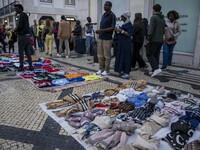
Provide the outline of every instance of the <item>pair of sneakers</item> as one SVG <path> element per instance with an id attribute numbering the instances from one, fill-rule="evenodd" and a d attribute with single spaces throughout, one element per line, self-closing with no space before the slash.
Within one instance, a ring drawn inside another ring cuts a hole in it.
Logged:
<path id="1" fill-rule="evenodd" d="M 155 70 L 154 71 L 149 73 L 151 76 L 152 77 L 156 76 L 162 72 L 163 71 L 159 68 Z"/>
<path id="2" fill-rule="evenodd" d="M 98 75 L 108 76 L 110 74 L 106 71 L 102 71 L 100 69 L 99 71 L 95 73 Z"/>

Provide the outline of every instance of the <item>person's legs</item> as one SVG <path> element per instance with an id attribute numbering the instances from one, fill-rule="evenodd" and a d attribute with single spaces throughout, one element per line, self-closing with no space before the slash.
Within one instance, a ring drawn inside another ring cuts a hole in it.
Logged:
<path id="1" fill-rule="evenodd" d="M 152 71 L 156 70 L 157 68 L 158 70 L 158 64 L 155 56 L 156 54 L 156 52 L 157 46 L 155 42 L 151 42 L 147 45 L 146 50 L 146 52 L 147 58 L 152 68 Z"/>
<path id="2" fill-rule="evenodd" d="M 131 63 L 132 68 L 135 68 L 136 66 L 137 55 L 137 51 L 135 50 L 137 50 L 136 45 L 137 44 L 133 43 L 133 47 L 132 58 L 132 65 Z"/>
<path id="3" fill-rule="evenodd" d="M 59 39 L 59 52 L 60 56 L 62 53 L 62 47 L 64 39 Z"/>
<path id="4" fill-rule="evenodd" d="M 64 40 L 65 46 L 65 52 L 66 56 L 70 57 L 69 56 L 70 54 L 69 43 L 69 39 L 68 38 Z"/>
<path id="5" fill-rule="evenodd" d="M 11 51 L 11 41 L 8 42 L 9 50 L 9 54 Z"/>
<path id="6" fill-rule="evenodd" d="M 37 38 L 38 37 L 34 36 L 34 48 L 37 49 L 37 43 L 36 45 Z"/>
<path id="7" fill-rule="evenodd" d="M 6 54 L 6 44 L 3 37 L 0 37 L 0 42 L 1 42 L 3 46 L 3 50 Z"/>
<path id="8" fill-rule="evenodd" d="M 89 54 L 90 50 L 90 36 L 86 36 L 85 44 L 86 46 L 86 54 Z"/>
<path id="9" fill-rule="evenodd" d="M 172 59 L 173 55 L 173 51 L 175 46 L 175 44 L 173 44 L 169 46 L 169 54 L 168 65 L 171 66 Z"/>
<path id="10" fill-rule="evenodd" d="M 25 37 L 23 36 L 19 36 L 18 39 L 18 44 L 19 58 L 20 66 L 19 67 L 19 71 L 23 71 L 23 68 L 24 64 L 23 66 L 24 59 L 24 55 L 25 43 L 24 45 L 25 41 Z"/>
<path id="11" fill-rule="evenodd" d="M 112 40 L 104 40 L 103 42 L 103 46 L 105 61 L 105 70 L 108 74 L 110 70 L 111 55 Z"/>
<path id="12" fill-rule="evenodd" d="M 53 43 L 53 36 L 51 35 L 49 35 L 49 53 L 51 57 L 52 55 Z"/>
<path id="13" fill-rule="evenodd" d="M 163 44 L 163 60 L 162 69 L 166 68 L 168 66 L 169 54 L 169 46 L 165 41 Z"/>
<path id="14" fill-rule="evenodd" d="M 159 68 L 159 64 L 160 54 L 161 48 L 163 44 L 162 42 L 156 42 L 156 51 L 155 56 L 158 68 Z"/>
<path id="15" fill-rule="evenodd" d="M 136 58 L 135 58 L 138 63 L 139 67 L 142 68 L 146 66 L 146 64 L 143 59 L 141 55 L 140 56 L 140 51 L 143 45 L 143 43 L 141 43 L 135 42 L 134 45 L 134 50 L 136 54 Z"/>
<path id="16" fill-rule="evenodd" d="M 28 59 L 29 67 L 29 69 L 33 69 L 32 62 L 31 54 L 30 49 L 30 45 L 31 47 L 29 40 L 30 37 L 29 36 L 25 36 L 24 45 L 25 46 L 24 49 L 26 55 Z"/>
<path id="17" fill-rule="evenodd" d="M 49 43 L 50 45 L 49 40 L 49 35 L 46 35 L 45 40 L 46 50 L 46 54 L 49 54 Z"/>
<path id="18" fill-rule="evenodd" d="M 103 40 L 100 40 L 99 38 L 98 42 L 98 46 L 97 53 L 99 64 L 99 70 L 104 71 L 105 69 L 105 62 L 104 53 L 103 44 Z"/>

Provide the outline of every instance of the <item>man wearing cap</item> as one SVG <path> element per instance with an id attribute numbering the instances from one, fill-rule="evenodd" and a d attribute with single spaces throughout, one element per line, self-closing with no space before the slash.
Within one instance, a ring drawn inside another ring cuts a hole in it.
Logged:
<path id="1" fill-rule="evenodd" d="M 104 8 L 105 12 L 102 17 L 101 20 L 100 25 L 100 29 L 96 30 L 96 33 L 99 34 L 98 47 L 97 53 L 99 64 L 99 71 L 95 73 L 100 75 L 107 76 L 109 73 L 110 69 L 111 55 L 112 39 L 112 35 L 115 28 L 116 21 L 116 17 L 114 13 L 111 11 L 112 5 L 113 4 L 109 1 L 106 1 L 104 5 Z"/>
<path id="2" fill-rule="evenodd" d="M 19 57 L 20 65 L 18 71 L 24 71 L 24 54 L 24 50 L 28 60 L 29 66 L 29 70 L 31 71 L 35 70 L 34 69 L 32 65 L 32 61 L 30 49 L 30 42 L 29 25 L 29 19 L 26 13 L 23 12 L 24 9 L 22 5 L 20 4 L 15 4 L 16 18 L 16 27 L 14 31 L 17 33 L 18 37 L 18 43 Z"/>

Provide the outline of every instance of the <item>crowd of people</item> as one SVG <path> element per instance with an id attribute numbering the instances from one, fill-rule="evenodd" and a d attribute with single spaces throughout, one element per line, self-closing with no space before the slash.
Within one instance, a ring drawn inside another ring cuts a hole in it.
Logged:
<path id="1" fill-rule="evenodd" d="M 165 69 L 171 65 L 172 58 L 173 54 L 173 50 L 176 44 L 177 39 L 181 32 L 180 25 L 177 20 L 179 19 L 179 14 L 174 10 L 169 11 L 167 15 L 168 20 L 166 22 L 163 15 L 161 11 L 161 7 L 158 3 L 153 6 L 153 15 L 150 20 L 149 26 L 147 19 L 143 19 L 141 13 L 136 13 L 135 18 L 132 25 L 130 20 L 131 14 L 130 12 L 126 12 L 121 15 L 121 20 L 125 23 L 120 27 L 116 26 L 116 19 L 115 14 L 111 10 L 113 4 L 109 1 L 105 1 L 104 8 L 105 12 L 102 17 L 100 25 L 100 29 L 95 32 L 99 34 L 98 47 L 99 70 L 97 74 L 105 75 L 109 75 L 111 55 L 112 37 L 114 31 L 115 31 L 114 42 L 114 54 L 116 55 L 115 64 L 115 72 L 118 72 L 122 78 L 129 79 L 131 70 L 135 70 L 136 64 L 137 63 L 141 71 L 148 71 L 152 78 L 157 75 L 163 71 L 160 69 Z M 140 54 L 140 52 L 144 44 L 145 40 L 146 55 L 152 70 L 148 70 L 149 66 L 145 62 L 143 58 Z M 163 63 L 162 68 L 159 68 L 159 61 L 161 48 L 163 45 Z"/>
<path id="2" fill-rule="evenodd" d="M 17 40 L 16 34 L 18 35 L 18 39 L 23 39 L 18 41 L 19 51 L 21 65 L 19 70 L 23 70 L 23 57 L 24 51 L 28 58 L 30 67 L 32 70 L 31 51 L 40 50 L 40 52 L 44 52 L 48 55 L 52 57 L 53 46 L 53 42 L 55 42 L 57 57 L 64 57 L 69 58 L 71 50 L 79 46 L 79 39 L 82 39 L 83 30 L 85 37 L 85 53 L 90 56 L 91 52 L 91 46 L 95 39 L 95 34 L 98 34 L 98 43 L 96 55 L 98 57 L 99 71 L 95 74 L 106 76 L 110 73 L 110 63 L 112 58 L 111 49 L 113 48 L 115 59 L 114 71 L 119 73 L 122 78 L 126 79 L 130 79 L 130 72 L 134 70 L 148 71 L 152 78 L 162 72 L 161 69 L 165 69 L 171 65 L 173 53 L 173 50 L 177 42 L 177 38 L 181 33 L 180 25 L 178 21 L 180 15 L 174 10 L 170 10 L 167 14 L 167 19 L 165 22 L 164 16 L 161 11 L 161 7 L 158 3 L 153 6 L 153 15 L 150 19 L 149 25 L 147 18 L 142 18 L 142 12 L 135 13 L 135 17 L 132 24 L 131 18 L 131 14 L 128 10 L 121 15 L 122 26 L 116 26 L 116 15 L 111 10 L 113 4 L 109 1 L 105 1 L 104 8 L 105 12 L 102 16 L 99 28 L 95 32 L 94 27 L 98 23 L 93 23 L 91 18 L 87 16 L 87 22 L 82 29 L 80 20 L 76 20 L 76 24 L 72 30 L 71 26 L 64 15 L 61 16 L 61 20 L 58 22 L 47 19 L 45 21 L 39 20 L 37 25 L 37 20 L 33 20 L 33 25 L 29 26 L 29 22 L 27 14 L 23 12 L 23 6 L 20 4 L 15 5 L 16 13 L 16 28 L 12 30 L 12 27 L 4 28 L 6 26 L 0 25 L 0 43 L 2 43 L 2 49 L 6 54 L 6 46 L 5 37 L 8 36 L 9 53 L 14 52 L 14 44 Z M 146 56 L 152 70 L 148 70 L 150 68 L 144 60 L 141 52 L 143 45 L 146 49 Z M 163 45 L 163 63 L 161 68 L 159 66 L 160 51 Z M 29 38 L 32 37 L 34 41 L 31 47 Z"/>

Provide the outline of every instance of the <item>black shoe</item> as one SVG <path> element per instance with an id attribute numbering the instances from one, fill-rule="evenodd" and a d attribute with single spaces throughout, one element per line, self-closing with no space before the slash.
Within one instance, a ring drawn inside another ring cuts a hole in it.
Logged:
<path id="1" fill-rule="evenodd" d="M 162 70 L 164 70 L 168 67 L 163 67 L 165 66 L 161 67 Z"/>
<path id="2" fill-rule="evenodd" d="M 18 70 L 18 72 L 20 72 L 24 71 L 24 68 L 23 67 L 19 67 Z"/>
<path id="3" fill-rule="evenodd" d="M 32 66 L 30 66 L 29 69 L 30 71 L 34 71 L 34 67 Z"/>

